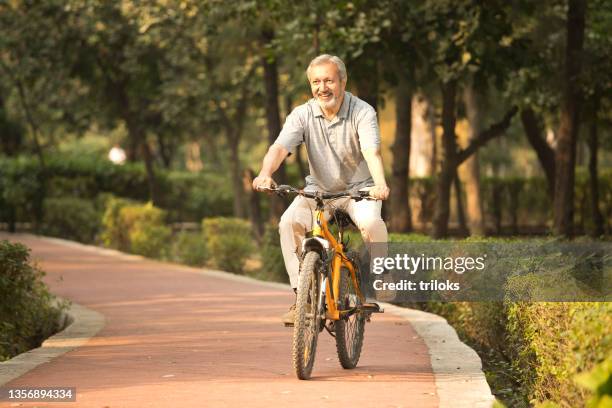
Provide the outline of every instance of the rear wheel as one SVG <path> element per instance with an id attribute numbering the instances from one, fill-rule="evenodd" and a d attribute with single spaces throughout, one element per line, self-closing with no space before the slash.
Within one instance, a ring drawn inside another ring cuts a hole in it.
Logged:
<path id="1" fill-rule="evenodd" d="M 293 338 L 293 363 L 296 374 L 299 379 L 305 380 L 310 378 L 315 358 L 318 335 L 321 322 L 321 318 L 318 308 L 318 302 L 320 294 L 322 262 L 320 256 L 317 252 L 307 252 L 301 264 L 296 304 L 294 329 Z"/>
<path id="2" fill-rule="evenodd" d="M 356 312 L 345 318 L 339 320 L 335 322 L 336 334 L 336 343 L 339 360 L 343 368 L 347 369 L 351 369 L 356 367 L 360 357 L 363 343 L 365 324 L 365 318 L 364 314 L 360 312 Z M 361 301 L 356 292 L 354 284 L 349 271 L 344 266 L 341 270 L 340 292 L 339 297 L 341 310 L 350 310 L 361 305 Z M 359 278 L 359 273 L 357 269 L 356 274 L 358 280 Z M 356 269 L 357 264 L 353 264 Z"/>

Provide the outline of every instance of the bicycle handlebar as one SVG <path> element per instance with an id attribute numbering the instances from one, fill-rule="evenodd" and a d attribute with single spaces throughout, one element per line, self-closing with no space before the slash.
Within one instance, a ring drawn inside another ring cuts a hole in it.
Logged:
<path id="1" fill-rule="evenodd" d="M 259 189 L 259 191 L 270 191 L 282 196 L 292 193 L 301 195 L 307 198 L 318 199 L 331 199 L 347 197 L 357 201 L 364 200 L 362 199 L 377 200 L 374 198 L 369 196 L 369 191 L 345 191 L 334 193 L 325 193 L 316 191 L 308 192 L 301 189 L 298 189 L 289 185 L 279 185 L 275 187 Z"/>

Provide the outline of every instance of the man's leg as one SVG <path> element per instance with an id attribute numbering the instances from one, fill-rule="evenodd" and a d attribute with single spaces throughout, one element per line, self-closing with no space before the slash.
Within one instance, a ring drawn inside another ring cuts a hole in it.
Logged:
<path id="1" fill-rule="evenodd" d="M 312 229 L 312 220 L 314 208 L 314 201 L 301 196 L 297 196 L 281 217 L 279 224 L 279 228 L 281 248 L 286 269 L 289 276 L 291 286 L 295 291 L 298 286 L 299 259 L 301 248 L 301 243 L 305 235 L 306 231 Z M 282 317 L 283 322 L 287 324 L 293 323 L 293 306 L 288 313 Z"/>
<path id="2" fill-rule="evenodd" d="M 345 207 L 347 212 L 360 231 L 370 258 L 370 266 L 373 259 L 379 257 L 386 257 L 388 250 L 387 246 L 388 238 L 387 228 L 381 216 L 382 201 L 362 200 L 357 202 L 350 200 Z M 388 276 L 382 279 L 391 279 Z M 393 294 L 386 293 L 388 296 Z"/>
<path id="3" fill-rule="evenodd" d="M 358 201 L 350 200 L 345 208 L 347 212 L 360 231 L 365 242 L 369 244 L 372 243 L 387 243 L 388 239 L 388 234 L 386 226 L 381 216 L 382 201 L 364 200 Z"/>

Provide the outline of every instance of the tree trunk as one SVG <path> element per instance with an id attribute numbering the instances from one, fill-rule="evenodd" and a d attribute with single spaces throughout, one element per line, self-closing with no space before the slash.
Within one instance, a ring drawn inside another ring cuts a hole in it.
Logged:
<path id="1" fill-rule="evenodd" d="M 157 132 L 156 136 L 158 144 L 159 152 L 159 156 L 161 157 L 164 168 L 169 169 L 171 165 L 172 154 L 170 146 L 166 142 L 163 135 Z"/>
<path id="2" fill-rule="evenodd" d="M 319 7 L 315 7 L 314 14 L 315 14 L 315 18 L 313 34 L 313 50 L 314 48 L 315 57 L 320 55 L 320 38 L 321 16 L 321 11 Z"/>
<path id="3" fill-rule="evenodd" d="M 242 172 L 239 154 L 239 146 L 238 137 L 235 135 L 229 135 L 228 140 L 231 140 L 230 147 L 230 163 L 233 192 L 233 213 L 235 217 L 241 218 L 245 218 L 246 214 L 243 204 L 244 200 L 244 192 L 242 176 Z M 233 132 L 235 130 L 226 130 L 229 132 Z"/>
<path id="4" fill-rule="evenodd" d="M 594 237 L 598 237 L 604 234 L 604 222 L 603 217 L 599 208 L 599 194 L 598 171 L 598 140 L 597 117 L 598 104 L 594 107 L 590 126 L 589 137 L 589 173 L 590 197 L 591 216 L 593 224 L 593 228 L 590 234 Z"/>
<path id="5" fill-rule="evenodd" d="M 503 191 L 502 186 L 498 183 L 494 183 L 492 190 L 492 202 L 493 204 L 492 213 L 494 221 L 494 230 L 496 235 L 501 235 L 502 231 L 502 197 Z"/>
<path id="6" fill-rule="evenodd" d="M 409 201 L 409 162 L 411 146 L 411 115 L 412 93 L 407 80 L 401 76 L 396 91 L 396 119 L 395 140 L 392 148 L 393 156 L 391 184 L 389 228 L 391 232 L 409 232 L 412 228 L 411 215 Z"/>
<path id="7" fill-rule="evenodd" d="M 264 226 L 261 214 L 260 197 L 262 195 L 254 191 L 251 186 L 255 175 L 254 171 L 251 169 L 246 169 L 243 173 L 243 189 L 247 194 L 249 202 L 249 217 L 258 241 L 263 237 L 264 231 Z"/>
<path id="8" fill-rule="evenodd" d="M 154 166 L 154 159 L 150 149 L 150 147 L 146 139 L 143 135 L 140 140 L 141 145 L 140 145 L 145 165 L 147 176 L 149 191 L 149 197 L 152 203 L 157 206 L 159 205 L 159 197 L 157 183 Z"/>
<path id="9" fill-rule="evenodd" d="M 501 135 L 510 125 L 512 119 L 518 110 L 515 105 L 506 113 L 501 121 L 492 125 L 472 140 L 466 148 L 457 151 L 455 131 L 456 117 L 456 81 L 453 80 L 442 84 L 442 97 L 443 101 L 442 114 L 443 135 L 442 140 L 443 149 L 441 170 L 438 178 L 436 190 L 437 192 L 432 234 L 434 238 L 442 238 L 447 236 L 448 232 L 450 189 L 458 166 L 466 160 L 489 141 Z"/>
<path id="10" fill-rule="evenodd" d="M 126 152 L 127 160 L 130 162 L 135 162 L 138 160 L 139 156 L 139 146 L 138 141 L 131 137 L 130 137 L 127 145 Z"/>
<path id="11" fill-rule="evenodd" d="M 481 236 L 485 235 L 484 215 L 481 192 L 478 152 L 464 162 L 465 169 L 466 203 L 469 226 L 469 230 L 472 235 Z M 467 118 L 470 126 L 470 133 L 468 136 L 468 143 L 475 139 L 481 130 L 480 108 L 476 94 L 472 86 L 466 86 L 464 90 L 463 97 L 465 105 Z"/>
<path id="12" fill-rule="evenodd" d="M 426 96 L 422 94 L 415 94 L 412 101 L 411 136 L 411 144 L 409 165 L 409 173 L 411 177 L 432 177 L 436 172 L 436 154 L 435 123 L 432 105 Z"/>
<path id="13" fill-rule="evenodd" d="M 372 106 L 377 111 L 379 87 L 378 80 L 378 67 L 376 58 L 370 58 L 370 54 L 365 54 L 365 52 L 363 57 L 358 58 L 352 62 L 351 66 L 357 67 L 353 71 L 353 84 L 354 84 L 357 96 Z"/>
<path id="14" fill-rule="evenodd" d="M 535 151 L 539 161 L 546 175 L 548 186 L 548 193 L 551 200 L 554 196 L 555 176 L 555 152 L 549 145 L 543 136 L 543 132 L 535 113 L 529 107 L 521 111 L 521 119 L 525 133 L 529 142 Z"/>
<path id="15" fill-rule="evenodd" d="M 279 95 L 278 88 L 278 81 L 277 62 L 275 58 L 264 55 L 262 59 L 262 63 L 264 71 L 265 93 L 265 105 L 269 144 L 272 145 L 280 133 L 281 129 L 278 99 Z M 285 201 L 280 197 L 274 195 L 271 199 L 271 215 L 273 219 L 279 220 L 285 209 Z M 276 182 L 280 184 L 286 184 L 286 171 L 285 164 L 282 162 L 280 166 L 273 176 Z M 274 31 L 265 29 L 262 35 L 266 44 L 270 43 L 274 37 Z"/>
<path id="16" fill-rule="evenodd" d="M 586 6 L 586 0 L 569 0 L 569 6 L 567 14 L 567 34 L 565 60 L 564 92 L 562 104 L 555 161 L 556 166 L 554 204 L 554 234 L 570 238 L 573 234 L 574 198 L 576 145 L 579 124 L 580 104 L 581 94 L 579 86 L 579 77 L 581 72 Z"/>
<path id="17" fill-rule="evenodd" d="M 46 168 L 46 164 L 44 155 L 41 144 L 39 140 L 39 128 L 37 122 L 35 121 L 28 102 L 26 98 L 25 91 L 24 87 L 20 80 L 16 80 L 16 84 L 20 98 L 19 98 L 27 121 L 30 127 L 33 140 L 34 144 L 35 151 L 39 161 L 42 171 L 44 172 Z"/>
<path id="18" fill-rule="evenodd" d="M 443 105 L 442 109 L 443 141 L 442 163 L 440 172 L 438 176 L 436 191 L 436 202 L 434 215 L 432 236 L 436 239 L 445 238 L 448 234 L 448 224 L 450 212 L 450 191 L 456 170 L 457 165 L 456 161 L 457 149 L 455 134 L 456 112 L 455 114 L 456 96 L 456 81 L 453 80 L 442 84 L 442 93 Z"/>
<path id="19" fill-rule="evenodd" d="M 309 172 L 306 169 L 302 156 L 303 148 L 303 144 L 297 147 L 295 154 L 295 160 L 298 167 L 299 172 L 301 180 L 305 179 Z M 291 113 L 292 109 L 292 99 L 290 95 L 287 95 L 285 99 L 286 109 L 286 114 L 287 116 Z"/>
<path id="20" fill-rule="evenodd" d="M 458 175 L 458 173 L 456 170 L 454 178 L 454 186 L 456 197 L 456 203 L 458 223 L 458 232 L 460 236 L 464 237 L 469 235 L 469 234 L 463 202 L 461 183 L 461 181 Z"/>
<path id="21" fill-rule="evenodd" d="M 149 194 L 149 199 L 154 205 L 158 205 L 159 201 L 157 183 L 155 173 L 153 157 L 144 132 L 137 122 L 137 120 L 129 110 L 128 106 L 124 105 L 125 110 L 122 115 L 127 127 L 130 145 L 139 150 L 144 161 L 147 179 Z"/>

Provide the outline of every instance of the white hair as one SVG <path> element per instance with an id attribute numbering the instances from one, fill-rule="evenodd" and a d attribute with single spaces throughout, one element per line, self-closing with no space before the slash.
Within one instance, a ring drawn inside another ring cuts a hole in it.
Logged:
<path id="1" fill-rule="evenodd" d="M 310 81 L 310 74 L 313 67 L 316 66 L 328 63 L 332 63 L 336 65 L 339 74 L 340 80 L 347 80 L 347 75 L 346 68 L 344 63 L 339 57 L 327 54 L 322 54 L 313 59 L 308 66 L 306 71 L 306 75 Z"/>

